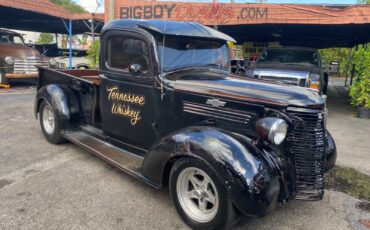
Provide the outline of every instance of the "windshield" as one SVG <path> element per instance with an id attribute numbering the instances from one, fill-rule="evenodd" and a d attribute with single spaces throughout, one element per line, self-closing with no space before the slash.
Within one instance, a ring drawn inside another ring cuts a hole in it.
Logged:
<path id="1" fill-rule="evenodd" d="M 18 35 L 8 34 L 0 34 L 0 43 L 17 44 L 25 45 L 24 44 L 22 37 Z"/>
<path id="2" fill-rule="evenodd" d="M 306 64 L 319 66 L 319 62 L 317 53 L 313 50 L 302 50 L 296 49 L 298 50 L 290 49 L 267 49 L 262 53 L 257 62 L 258 63 L 273 63 L 294 64 Z"/>
<path id="3" fill-rule="evenodd" d="M 170 36 L 165 36 L 165 44 L 163 47 L 163 38 L 159 40 L 158 44 L 159 56 L 161 62 L 163 61 L 162 65 L 163 71 L 170 71 L 183 68 L 196 67 L 209 67 L 216 68 L 224 70 L 229 70 L 229 53 L 228 48 L 226 42 L 222 42 L 202 39 Z"/>

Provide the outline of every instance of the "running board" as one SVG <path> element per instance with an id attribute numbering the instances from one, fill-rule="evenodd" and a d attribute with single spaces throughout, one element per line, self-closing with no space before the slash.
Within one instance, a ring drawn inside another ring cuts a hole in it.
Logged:
<path id="1" fill-rule="evenodd" d="M 158 186 L 154 184 L 145 177 L 142 173 L 142 169 L 143 157 L 138 156 L 132 153 L 116 147 L 85 132 L 81 131 L 65 131 L 61 133 L 64 138 L 79 146 L 95 155 L 108 163 L 129 174 L 141 180 L 149 185 L 153 187 L 158 188 Z"/>

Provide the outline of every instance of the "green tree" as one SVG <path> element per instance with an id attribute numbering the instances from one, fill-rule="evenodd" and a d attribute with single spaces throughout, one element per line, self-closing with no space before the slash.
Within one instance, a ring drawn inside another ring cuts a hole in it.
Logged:
<path id="1" fill-rule="evenodd" d="M 324 66 L 328 66 L 329 65 L 331 61 L 339 61 L 340 64 L 339 73 L 340 76 L 347 76 L 350 74 L 349 72 L 351 68 L 350 58 L 351 50 L 350 48 L 329 48 L 327 49 L 322 49 L 320 50 L 320 54 L 322 58 L 322 61 Z"/>
<path id="2" fill-rule="evenodd" d="M 49 44 L 53 42 L 54 38 L 52 34 L 48 33 L 41 33 L 37 41 L 36 40 L 36 44 Z"/>
<path id="3" fill-rule="evenodd" d="M 96 40 L 92 45 L 88 51 L 87 50 L 88 55 L 87 58 L 89 59 L 90 63 L 90 67 L 93 68 L 97 68 L 99 64 L 99 56 L 100 44 L 100 40 Z"/>
<path id="4" fill-rule="evenodd" d="M 70 0 L 48 0 L 51 2 L 57 5 L 61 6 L 65 9 L 71 13 L 86 13 L 89 11 L 87 11 L 81 6 L 77 4 Z"/>
<path id="5" fill-rule="evenodd" d="M 80 37 L 76 36 L 77 39 L 80 45 L 84 46 L 87 45 L 88 39 L 88 35 L 87 34 L 83 34 L 82 37 Z"/>
<path id="6" fill-rule="evenodd" d="M 370 0 L 358 0 L 357 3 L 360 4 L 370 4 Z"/>
<path id="7" fill-rule="evenodd" d="M 355 63 L 356 82 L 352 86 L 350 90 L 351 103 L 355 106 L 361 106 L 370 109 L 370 51 L 367 46 L 362 46 L 354 53 L 353 60 L 354 65 Z M 370 45 L 370 43 L 366 45 L 368 46 Z"/>

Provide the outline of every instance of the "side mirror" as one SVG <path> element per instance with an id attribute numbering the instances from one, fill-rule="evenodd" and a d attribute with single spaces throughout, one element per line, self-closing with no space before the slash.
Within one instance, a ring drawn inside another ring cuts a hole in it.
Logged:
<path id="1" fill-rule="evenodd" d="M 129 72 L 134 75 L 137 76 L 143 73 L 142 66 L 138 63 L 133 63 L 131 64 L 130 64 L 129 68 Z"/>

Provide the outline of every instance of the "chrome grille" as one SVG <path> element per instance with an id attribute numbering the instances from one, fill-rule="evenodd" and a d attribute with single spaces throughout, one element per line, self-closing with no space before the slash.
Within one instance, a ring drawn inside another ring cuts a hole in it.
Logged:
<path id="1" fill-rule="evenodd" d="M 289 144 L 290 152 L 294 158 L 296 174 L 296 182 L 297 190 L 296 199 L 305 200 L 318 200 L 322 199 L 324 192 L 324 173 L 326 148 L 325 141 L 326 130 L 325 129 L 325 111 L 307 110 L 301 110 L 297 109 L 294 111 L 288 111 L 293 120 L 294 126 L 287 139 Z"/>
<path id="2" fill-rule="evenodd" d="M 267 76 L 261 75 L 263 76 L 257 76 L 257 78 L 269 81 L 272 81 L 281 83 L 285 84 L 301 86 L 305 86 L 305 79 L 301 78 L 285 77 Z"/>
<path id="3" fill-rule="evenodd" d="M 41 58 L 35 57 L 30 57 L 26 59 L 15 59 L 14 62 L 14 73 L 18 74 L 22 74 L 37 73 L 38 71 L 36 67 L 35 68 L 36 65 L 46 67 L 48 67 L 50 62 L 41 60 Z"/>
<path id="4" fill-rule="evenodd" d="M 190 102 L 183 102 L 183 111 L 186 112 L 204 116 L 218 119 L 223 120 L 247 124 L 252 117 L 253 114 L 243 111 L 226 108 L 220 108 L 202 104 Z"/>

